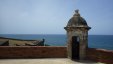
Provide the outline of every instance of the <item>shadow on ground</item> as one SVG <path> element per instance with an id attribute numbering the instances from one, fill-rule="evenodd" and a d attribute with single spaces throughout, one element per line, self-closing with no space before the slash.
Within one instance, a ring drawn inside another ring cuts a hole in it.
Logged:
<path id="1" fill-rule="evenodd" d="M 85 64 L 104 64 L 106 63 L 102 63 L 90 60 L 72 60 L 72 61 Z"/>

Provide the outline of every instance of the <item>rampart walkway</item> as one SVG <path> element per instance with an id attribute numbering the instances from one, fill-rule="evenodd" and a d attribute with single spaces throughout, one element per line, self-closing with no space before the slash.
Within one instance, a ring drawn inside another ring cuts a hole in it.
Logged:
<path id="1" fill-rule="evenodd" d="M 41 59 L 0 59 L 0 64 L 102 64 L 104 63 L 100 63 L 88 61 L 73 61 L 67 58 L 43 58 Z"/>

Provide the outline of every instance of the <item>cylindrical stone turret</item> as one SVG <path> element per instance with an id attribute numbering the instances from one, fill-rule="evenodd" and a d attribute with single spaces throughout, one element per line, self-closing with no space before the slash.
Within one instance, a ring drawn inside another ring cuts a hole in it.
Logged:
<path id="1" fill-rule="evenodd" d="M 84 18 L 81 17 L 79 13 L 79 10 L 75 10 L 75 14 L 73 16 L 68 22 L 67 26 L 63 28 L 67 31 L 67 35 L 68 39 L 67 41 L 68 45 L 67 43 L 68 58 L 72 59 L 76 59 L 81 60 L 86 58 L 86 51 L 88 44 L 88 30 L 92 28 L 88 26 L 87 23 Z"/>

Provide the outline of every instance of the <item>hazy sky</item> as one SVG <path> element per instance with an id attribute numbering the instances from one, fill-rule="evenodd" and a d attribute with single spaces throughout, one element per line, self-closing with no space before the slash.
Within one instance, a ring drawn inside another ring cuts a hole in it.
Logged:
<path id="1" fill-rule="evenodd" d="M 81 16 L 84 17 L 90 27 L 92 27 L 92 28 L 89 32 L 89 34 L 98 34 L 102 35 L 104 34 L 109 35 L 113 35 L 113 0 L 0 0 L 0 34 L 66 34 L 66 30 L 65 32 L 64 28 L 67 24 L 68 20 L 73 16 L 74 12 L 75 9 L 79 9 L 80 11 Z"/>

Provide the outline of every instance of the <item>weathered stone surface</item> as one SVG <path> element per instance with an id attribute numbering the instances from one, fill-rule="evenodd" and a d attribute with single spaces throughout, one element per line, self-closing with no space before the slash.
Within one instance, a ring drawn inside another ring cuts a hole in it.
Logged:
<path id="1" fill-rule="evenodd" d="M 88 59 L 98 62 L 101 62 L 107 64 L 113 64 L 113 50 L 109 50 L 101 49 L 91 48 L 89 48 L 88 47 L 87 52 L 86 54 Z"/>
<path id="2" fill-rule="evenodd" d="M 44 40 L 28 40 L 18 39 L 8 38 L 0 37 L 0 46 L 44 46 L 44 41 L 46 40 L 42 39 Z"/>
<path id="3" fill-rule="evenodd" d="M 88 36 L 88 30 L 91 29 L 87 24 L 87 23 L 84 18 L 81 17 L 78 10 L 74 11 L 76 12 L 73 16 L 68 22 L 67 26 L 63 28 L 67 31 L 68 40 L 67 41 L 68 45 L 66 46 L 68 46 L 67 50 L 68 54 L 68 57 L 72 59 L 72 37 L 75 36 L 79 37 L 79 46 L 78 44 L 79 48 L 79 54 L 80 60 L 85 59 L 86 55 L 87 44 L 88 40 L 87 42 L 88 38 L 87 40 Z"/>
<path id="4" fill-rule="evenodd" d="M 86 20 L 82 17 L 80 16 L 79 11 L 80 10 L 75 10 L 75 12 L 76 12 L 73 16 L 68 22 L 67 27 L 66 25 L 65 29 L 69 27 L 70 28 L 71 27 L 72 28 L 76 28 L 74 27 L 78 28 L 82 28 L 82 27 L 90 29 L 90 28 L 87 24 Z"/>
<path id="5" fill-rule="evenodd" d="M 59 47 L 45 46 L 14 46 L 16 47 L 12 46 L 14 47 L 8 46 L 2 46 L 0 47 L 0 51 L 3 51 L 1 52 L 0 53 L 0 58 L 66 58 L 67 56 L 67 47 Z"/>

